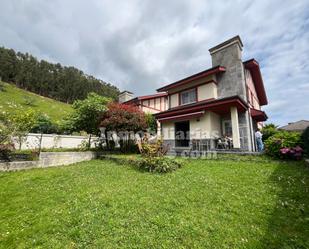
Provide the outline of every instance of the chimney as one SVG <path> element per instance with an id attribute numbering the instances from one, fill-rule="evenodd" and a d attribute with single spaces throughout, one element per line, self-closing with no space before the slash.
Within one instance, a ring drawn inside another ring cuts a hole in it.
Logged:
<path id="1" fill-rule="evenodd" d="M 128 101 L 134 98 L 134 94 L 132 92 L 128 91 L 125 91 L 121 92 L 118 96 L 118 102 L 121 103 Z"/>
<path id="2" fill-rule="evenodd" d="M 212 66 L 222 66 L 226 68 L 226 72 L 222 74 L 217 77 L 218 87 L 218 97 L 221 98 L 233 96 L 237 95 L 241 97 L 246 101 L 246 96 L 245 79 L 244 68 L 242 60 L 242 51 L 243 43 L 238 35 L 220 44 L 215 46 L 209 50 L 212 60 Z"/>

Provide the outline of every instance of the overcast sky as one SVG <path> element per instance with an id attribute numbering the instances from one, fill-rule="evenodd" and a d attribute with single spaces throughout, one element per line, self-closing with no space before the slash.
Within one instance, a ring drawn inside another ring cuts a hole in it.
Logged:
<path id="1" fill-rule="evenodd" d="M 159 87 L 211 67 L 209 48 L 227 39 L 239 34 L 244 44 L 243 60 L 254 58 L 259 61 L 270 105 L 264 107 L 269 117 L 269 121 L 282 125 L 290 121 L 309 118 L 309 0 L 286 1 L 282 0 L 237 1 L 175 0 L 140 1 L 136 0 L 117 1 L 93 0 L 55 0 L 51 1 L 35 0 L 0 0 L 0 45 L 23 52 L 29 52 L 38 58 L 73 66 L 115 85 L 121 90 L 129 90 L 138 95 L 151 94 Z"/>

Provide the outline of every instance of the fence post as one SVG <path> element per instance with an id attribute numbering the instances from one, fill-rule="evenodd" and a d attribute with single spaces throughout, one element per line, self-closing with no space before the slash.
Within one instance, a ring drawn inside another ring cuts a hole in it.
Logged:
<path id="1" fill-rule="evenodd" d="M 43 134 L 42 132 L 40 136 L 39 147 L 39 157 L 41 152 L 41 148 L 42 142 Z"/>

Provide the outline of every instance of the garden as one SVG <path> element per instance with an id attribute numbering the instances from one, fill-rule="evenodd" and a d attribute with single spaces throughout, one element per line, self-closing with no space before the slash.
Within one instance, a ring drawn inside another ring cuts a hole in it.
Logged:
<path id="1" fill-rule="evenodd" d="M 168 149 L 159 138 L 151 140 L 147 132 L 156 129 L 156 123 L 153 117 L 143 113 L 135 107 L 118 104 L 95 94 L 89 94 L 85 100 L 78 100 L 73 105 L 73 111 L 61 124 L 55 125 L 33 110 L 0 114 L 0 157 L 9 160 L 15 155 L 28 153 L 30 160 L 35 160 L 40 151 L 22 151 L 11 144 L 14 137 L 20 144 L 29 131 L 72 134 L 76 132 L 85 132 L 90 136 L 99 136 L 104 139 L 93 150 L 101 152 L 102 156 L 98 159 L 55 168 L 34 169 L 15 172 L 0 172 L 0 183 L 2 188 L 0 196 L 0 248 L 185 248 L 309 248 L 309 170 L 303 159 L 309 154 L 309 127 L 302 133 L 280 131 L 273 123 L 263 127 L 265 154 L 248 156 L 211 153 L 202 158 L 178 158 L 166 156 Z M 55 148 L 41 151 L 90 151 L 90 143 L 86 142 L 81 148 L 71 149 Z M 135 140 L 135 134 L 140 131 L 145 132 L 141 140 Z M 114 132 L 120 136 L 116 144 L 114 137 Z M 132 132 L 127 131 L 128 126 Z"/>
<path id="2" fill-rule="evenodd" d="M 79 163 L 71 166 L 4 173 L 0 173 L 0 183 L 2 188 L 0 198 L 0 248 L 175 248 L 309 248 L 309 172 L 302 161 L 277 161 L 264 157 L 229 156 L 210 160 L 186 160 L 183 167 L 172 173 L 164 174 L 141 171 L 125 162 L 136 159 L 135 155 L 118 155 L 126 160 L 117 162 L 106 159 Z"/>

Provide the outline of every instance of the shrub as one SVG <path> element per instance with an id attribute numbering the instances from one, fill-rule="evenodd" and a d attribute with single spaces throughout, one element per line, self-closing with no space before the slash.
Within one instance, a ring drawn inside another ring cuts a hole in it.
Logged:
<path id="1" fill-rule="evenodd" d="M 158 173 L 165 173 L 174 171 L 182 167 L 182 164 L 179 162 L 175 160 L 165 157 L 144 157 L 137 161 L 137 167 L 141 170 Z"/>
<path id="2" fill-rule="evenodd" d="M 263 135 L 262 140 L 263 138 L 263 142 L 265 142 L 268 138 L 272 136 L 278 132 L 277 127 L 276 125 L 272 124 L 266 124 L 262 129 L 262 131 L 261 131 Z"/>
<path id="3" fill-rule="evenodd" d="M 299 150 L 301 144 L 301 138 L 300 134 L 296 132 L 279 131 L 265 141 L 265 150 L 267 154 L 273 157 L 278 158 L 288 158 L 286 157 L 292 158 L 299 159 L 299 153 L 303 153 Z M 295 153 L 295 157 L 293 156 Z"/>
<path id="4" fill-rule="evenodd" d="M 144 137 L 142 141 L 138 144 L 139 146 L 142 157 L 137 163 L 137 167 L 141 170 L 152 172 L 161 173 L 165 173 L 173 171 L 181 167 L 182 167 L 182 163 L 178 161 L 165 157 L 163 156 L 167 153 L 168 149 L 167 147 L 163 145 L 163 143 L 162 139 L 158 139 L 154 142 L 153 143 L 149 142 L 147 137 Z"/>
<path id="5" fill-rule="evenodd" d="M 120 151 L 124 153 L 138 153 L 138 147 L 134 140 L 130 139 L 120 139 L 119 141 L 120 147 Z"/>
<path id="6" fill-rule="evenodd" d="M 303 150 L 300 146 L 295 146 L 297 147 L 289 148 L 281 148 L 280 151 L 280 157 L 283 159 L 291 159 L 300 160 L 302 158 Z"/>
<path id="7" fill-rule="evenodd" d="M 10 155 L 12 151 L 14 151 L 15 147 L 14 149 L 14 144 L 9 143 L 7 144 L 0 144 L 0 160 L 10 161 L 8 160 L 10 160 L 9 155 Z"/>
<path id="8" fill-rule="evenodd" d="M 302 137 L 303 146 L 305 150 L 306 156 L 309 156 L 309 127 L 307 127 L 302 134 L 301 139 Z"/>
<path id="9" fill-rule="evenodd" d="M 24 96 L 23 99 L 23 103 L 24 105 L 33 107 L 36 106 L 36 99 L 30 96 Z"/>
<path id="10" fill-rule="evenodd" d="M 168 147 L 164 145 L 162 139 L 157 139 L 155 142 L 151 143 L 149 142 L 147 137 L 144 137 L 139 146 L 140 150 L 140 153 L 143 155 L 141 156 L 155 157 L 165 156 L 168 151 Z"/>
<path id="11" fill-rule="evenodd" d="M 155 132 L 156 134 L 157 130 L 157 122 L 153 114 L 149 113 L 146 113 L 145 116 L 146 121 L 148 130 L 151 132 Z"/>
<path id="12" fill-rule="evenodd" d="M 36 121 L 34 125 L 30 131 L 30 132 L 37 133 L 41 133 L 48 134 L 57 133 L 57 128 L 56 124 L 53 124 L 51 120 L 48 116 L 43 114 L 39 114 Z"/>

